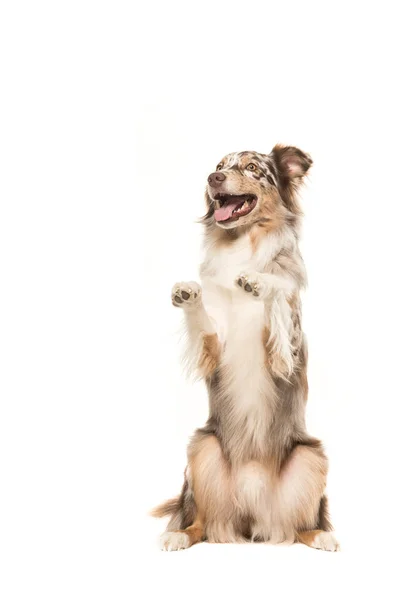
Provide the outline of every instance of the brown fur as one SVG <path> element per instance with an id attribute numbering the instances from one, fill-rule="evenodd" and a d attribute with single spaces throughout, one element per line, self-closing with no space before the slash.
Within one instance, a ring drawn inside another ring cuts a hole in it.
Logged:
<path id="1" fill-rule="evenodd" d="M 200 434 L 193 437 L 188 449 L 189 470 L 193 492 L 196 499 L 196 505 L 199 516 L 209 522 L 228 519 L 232 513 L 229 473 L 229 466 L 223 455 L 218 439 L 214 436 L 204 436 Z"/>
<path id="2" fill-rule="evenodd" d="M 279 180 L 279 193 L 285 205 L 292 214 L 301 217 L 302 213 L 298 200 L 297 193 L 298 188 L 301 183 L 302 177 L 309 169 L 312 164 L 311 157 L 297 148 L 285 146 L 278 144 L 273 148 L 272 153 L 271 152 L 278 170 Z M 302 175 L 291 176 L 287 168 L 291 161 L 297 161 L 301 170 Z"/>
<path id="3" fill-rule="evenodd" d="M 325 489 L 328 464 L 322 444 L 307 433 L 304 415 L 308 392 L 307 369 L 307 346 L 301 324 L 301 304 L 299 291 L 306 283 L 304 265 L 297 245 L 299 220 L 302 214 L 297 198 L 297 190 L 312 163 L 309 156 L 296 148 L 276 145 L 270 155 L 247 152 L 227 156 L 216 168 L 225 175 L 212 174 L 209 181 L 215 185 L 228 185 L 224 194 L 257 196 L 256 208 L 241 217 L 240 226 L 236 228 L 233 215 L 230 224 L 216 223 L 214 216 L 215 206 L 219 207 L 217 194 L 211 198 L 209 189 L 206 194 L 207 213 L 203 219 L 206 230 L 206 247 L 218 252 L 248 233 L 253 255 L 257 253 L 265 237 L 273 233 L 279 236 L 284 229 L 291 228 L 293 244 L 277 246 L 276 256 L 269 256 L 263 271 L 268 277 L 268 282 L 285 279 L 293 282 L 294 291 L 278 298 L 285 303 L 287 345 L 293 361 L 284 360 L 271 337 L 272 328 L 266 324 L 254 342 L 265 347 L 265 373 L 262 364 L 259 371 L 262 390 L 256 416 L 249 412 L 236 410 L 234 389 L 230 385 L 233 370 L 222 359 L 224 348 L 216 333 L 202 333 L 198 367 L 206 382 L 209 398 L 209 417 L 206 425 L 196 431 L 188 446 L 188 463 L 181 495 L 152 511 L 155 516 L 172 515 L 166 531 L 187 534 L 190 545 L 205 539 L 211 542 L 230 542 L 248 539 L 280 541 L 290 539 L 311 545 L 320 531 L 331 531 Z M 204 276 L 214 277 L 212 262 L 206 261 L 201 270 Z M 254 163 L 250 174 L 245 172 L 250 161 Z M 241 398 L 247 395 L 244 387 Z M 233 362 L 239 370 L 242 365 Z M 206 314 L 203 305 L 202 318 Z"/>
<path id="4" fill-rule="evenodd" d="M 201 542 L 204 538 L 204 527 L 202 522 L 200 518 L 196 518 L 193 524 L 179 532 L 184 533 L 189 537 L 190 546 L 196 543 Z"/>
<path id="5" fill-rule="evenodd" d="M 270 361 L 270 357 L 269 355 L 271 348 L 270 329 L 266 326 L 264 326 L 262 338 L 263 339 L 263 343 L 266 349 L 266 364 L 269 365 Z"/>
<path id="6" fill-rule="evenodd" d="M 241 152 L 237 166 L 229 170 L 229 179 L 237 194 L 254 194 L 259 198 L 258 209 L 242 219 L 240 230 L 236 228 L 227 228 L 216 226 L 214 220 L 214 204 L 207 189 L 205 196 L 207 211 L 201 222 L 205 225 L 210 242 L 219 245 L 229 244 L 243 234 L 250 225 L 256 223 L 257 227 L 251 232 L 253 249 L 256 249 L 261 236 L 276 230 L 284 223 L 296 227 L 302 214 L 296 193 L 312 163 L 310 156 L 296 148 L 277 144 L 268 156 L 252 152 Z M 249 161 L 256 161 L 259 166 L 258 172 L 252 174 L 252 180 L 240 174 L 245 168 Z M 267 174 L 269 169 L 276 182 L 276 186 L 267 185 L 272 178 Z M 225 170 L 227 164 L 225 160 L 220 163 Z"/>
<path id="7" fill-rule="evenodd" d="M 260 195 L 260 190 L 258 185 L 250 185 L 246 182 L 235 185 L 240 193 L 257 193 L 259 197 L 259 201 L 260 211 L 256 226 L 250 222 L 247 228 L 250 234 L 251 243 L 254 252 L 256 251 L 260 242 L 265 235 L 279 229 L 285 221 L 285 212 L 282 208 L 279 198 L 279 192 L 275 189 L 266 191 Z M 213 216 L 212 201 L 207 191 L 206 193 L 206 204 L 208 208 L 207 214 L 203 217 L 202 222 L 208 226 L 208 238 L 209 242 L 217 247 L 222 247 L 230 244 L 238 239 L 239 234 L 237 230 L 233 229 L 224 229 L 215 227 L 212 221 Z"/>
<path id="8" fill-rule="evenodd" d="M 321 499 L 319 508 L 318 521 L 318 528 L 324 531 L 332 531 L 333 527 L 331 523 L 328 505 L 328 498 L 324 495 Z"/>
<path id="9" fill-rule="evenodd" d="M 209 377 L 212 373 L 217 368 L 219 360 L 220 350 L 220 345 L 218 339 L 217 334 L 209 334 L 203 336 L 203 346 L 201 355 L 199 361 L 199 370 L 202 376 L 205 378 Z"/>
<path id="10" fill-rule="evenodd" d="M 317 529 L 315 530 L 299 532 L 297 534 L 297 541 L 311 547 L 317 535 L 323 531 L 321 530 Z"/>
<path id="11" fill-rule="evenodd" d="M 181 503 L 181 497 L 177 495 L 177 497 L 166 501 L 160 505 L 151 510 L 149 514 L 153 517 L 160 518 L 171 515 L 179 510 Z"/>

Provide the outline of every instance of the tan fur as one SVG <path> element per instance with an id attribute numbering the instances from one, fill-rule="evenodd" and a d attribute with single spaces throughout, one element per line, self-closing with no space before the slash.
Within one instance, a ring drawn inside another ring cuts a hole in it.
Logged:
<path id="1" fill-rule="evenodd" d="M 320 530 L 310 530 L 312 531 L 307 531 L 297 532 L 297 541 L 306 545 L 312 547 L 312 544 L 318 534 L 322 533 L 322 531 Z"/>
<path id="2" fill-rule="evenodd" d="M 252 244 L 255 251 L 258 247 L 261 241 L 268 234 L 279 229 L 285 222 L 285 212 L 281 205 L 279 198 L 279 194 L 277 190 L 273 189 L 261 195 L 259 202 L 260 202 L 257 226 L 253 228 L 252 235 L 253 239 Z"/>
<path id="3" fill-rule="evenodd" d="M 268 358 L 269 367 L 273 375 L 277 377 L 285 379 L 288 375 L 287 365 L 282 358 L 278 353 L 272 353 Z"/>
<path id="4" fill-rule="evenodd" d="M 238 190 L 237 193 L 248 193 L 257 192 L 259 196 L 258 207 L 258 218 L 257 223 L 253 224 L 253 218 L 250 213 L 248 220 L 248 226 L 244 225 L 242 233 L 248 231 L 253 252 L 256 252 L 262 239 L 264 239 L 267 234 L 277 230 L 285 223 L 285 212 L 279 202 L 279 195 L 276 189 L 260 194 L 258 184 L 238 181 L 233 175 L 232 185 Z M 238 239 L 238 230 L 232 229 L 212 228 L 208 233 L 209 243 L 217 248 L 231 245 L 234 241 Z M 206 192 L 206 203 L 209 207 L 211 200 Z"/>
<path id="5" fill-rule="evenodd" d="M 161 518 L 169 515 L 175 513 L 179 508 L 180 502 L 180 498 L 178 495 L 177 497 L 169 500 L 151 510 L 149 514 L 156 518 Z"/>
<path id="6" fill-rule="evenodd" d="M 340 547 L 334 535 L 331 531 L 327 531 L 323 529 L 316 530 L 304 531 L 298 533 L 296 541 L 299 541 L 313 548 L 326 551 L 334 552 L 338 551 Z"/>
<path id="7" fill-rule="evenodd" d="M 225 247 L 229 247 L 234 241 L 238 239 L 237 231 L 231 229 L 226 230 L 217 228 L 215 228 L 209 232 L 208 240 L 208 244 L 216 249 L 224 248 Z"/>
<path id="8" fill-rule="evenodd" d="M 268 348 L 269 343 L 270 339 L 270 332 L 268 327 L 266 326 L 264 326 L 262 336 L 263 342 L 266 348 Z"/>
<path id="9" fill-rule="evenodd" d="M 302 331 L 300 290 L 306 285 L 306 275 L 298 244 L 301 212 L 295 193 L 312 162 L 309 156 L 294 147 L 276 146 L 269 155 L 246 152 L 227 155 L 210 177 L 206 195 L 207 213 L 203 220 L 206 227 L 204 263 L 201 268 L 202 287 L 195 282 L 182 282 L 173 286 L 172 303 L 184 310 L 190 353 L 188 364 L 197 368 L 206 381 L 210 412 L 207 424 L 196 431 L 188 447 L 188 464 L 181 496 L 154 510 L 155 516 L 172 515 L 162 542 L 165 550 L 179 550 L 205 539 L 211 542 L 240 542 L 246 540 L 279 542 L 296 540 L 319 549 L 334 551 L 339 547 L 332 533 L 325 491 L 328 465 L 322 444 L 307 433 L 305 421 L 305 407 L 308 393 L 307 370 L 307 344 Z"/>
<path id="10" fill-rule="evenodd" d="M 196 500 L 196 504 L 199 516 L 209 522 L 215 521 L 219 519 L 225 520 L 233 513 L 233 506 L 231 498 L 231 483 L 229 473 L 229 467 L 223 456 L 220 444 L 215 436 L 210 436 L 204 437 L 198 436 L 192 440 L 188 450 L 190 477 L 191 483 Z"/>
<path id="11" fill-rule="evenodd" d="M 325 488 L 327 471 L 327 461 L 322 451 L 318 449 L 301 446 L 297 446 L 288 460 L 280 476 L 280 505 L 285 513 L 285 517 L 298 529 L 311 528 L 316 521 L 319 502 Z"/>
<path id="12" fill-rule="evenodd" d="M 204 536 L 204 528 L 202 520 L 198 516 L 192 525 L 183 530 L 179 530 L 180 533 L 185 533 L 189 538 L 190 546 L 203 540 Z"/>
<path id="13" fill-rule="evenodd" d="M 231 469 L 223 455 L 220 444 L 215 436 L 208 436 L 204 438 L 200 436 L 192 441 L 189 447 L 190 480 L 192 485 L 199 517 L 204 523 L 204 531 L 208 541 L 214 543 L 242 542 L 243 516 L 235 495 Z"/>
<path id="14" fill-rule="evenodd" d="M 246 516 L 251 513 L 259 524 L 253 531 L 253 538 L 270 539 L 275 542 L 287 540 L 294 540 L 296 529 L 308 529 L 316 521 L 319 501 L 326 482 L 327 463 L 322 451 L 318 449 L 299 446 L 293 451 L 280 474 L 272 469 L 272 463 L 265 461 L 249 461 L 240 466 L 234 467 L 227 462 L 223 455 L 220 442 L 213 436 L 196 435 L 189 447 L 189 479 L 196 501 L 198 516 L 195 522 L 197 528 L 203 523 L 201 531 L 210 541 L 217 542 L 242 541 Z"/>
<path id="15" fill-rule="evenodd" d="M 278 231 L 282 224 L 281 215 L 278 213 L 268 212 L 268 217 L 262 222 L 252 226 L 249 229 L 249 236 L 253 253 L 256 253 L 259 248 L 262 241 L 265 237 L 266 234 L 274 231 Z M 263 206 L 260 213 L 262 213 L 267 209 Z"/>
<path id="16" fill-rule="evenodd" d="M 220 345 L 218 339 L 217 334 L 208 334 L 203 336 L 203 346 L 201 355 L 199 361 L 198 367 L 200 372 L 203 377 L 209 377 L 216 368 L 218 364 L 219 360 L 220 352 Z"/>

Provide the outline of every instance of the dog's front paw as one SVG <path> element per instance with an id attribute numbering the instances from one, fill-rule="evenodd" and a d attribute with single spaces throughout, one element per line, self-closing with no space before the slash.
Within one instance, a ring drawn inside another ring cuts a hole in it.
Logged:
<path id="1" fill-rule="evenodd" d="M 255 272 L 256 273 L 243 273 L 238 276 L 235 281 L 235 284 L 240 287 L 244 291 L 249 294 L 255 297 L 263 297 L 265 290 L 265 285 L 260 274 Z"/>
<path id="2" fill-rule="evenodd" d="M 175 284 L 172 289 L 172 302 L 174 306 L 187 308 L 196 306 L 201 300 L 201 289 L 200 285 L 195 282 L 181 282 Z"/>

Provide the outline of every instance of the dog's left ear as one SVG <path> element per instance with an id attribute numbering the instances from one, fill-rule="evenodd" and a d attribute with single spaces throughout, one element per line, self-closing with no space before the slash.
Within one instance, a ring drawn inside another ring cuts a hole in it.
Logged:
<path id="1" fill-rule="evenodd" d="M 312 164 L 312 160 L 310 156 L 294 146 L 288 146 L 276 145 L 273 149 L 271 153 L 280 175 L 285 179 L 292 181 L 300 179 L 307 173 Z"/>
<path id="2" fill-rule="evenodd" d="M 301 184 L 312 163 L 310 156 L 302 151 L 295 147 L 289 146 L 276 145 L 273 149 L 270 155 L 278 172 L 278 187 L 280 195 L 284 204 L 288 210 L 295 214 L 301 215 L 301 209 L 298 202 L 297 195 L 297 189 Z"/>

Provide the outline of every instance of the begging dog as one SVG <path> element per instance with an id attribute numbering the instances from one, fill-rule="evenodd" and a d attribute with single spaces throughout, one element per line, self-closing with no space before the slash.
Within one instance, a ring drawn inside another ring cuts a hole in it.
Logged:
<path id="1" fill-rule="evenodd" d="M 306 274 L 299 248 L 299 232 L 302 213 L 298 199 L 298 189 L 312 164 L 310 156 L 295 147 L 276 145 L 268 155 L 249 151 L 227 154 L 208 178 L 206 194 L 207 213 L 202 219 L 205 229 L 204 246 L 205 258 L 200 270 L 201 285 L 195 282 L 179 282 L 172 288 L 172 304 L 183 311 L 188 339 L 187 364 L 205 379 L 209 398 L 209 417 L 206 425 L 195 432 L 188 446 L 188 462 L 180 495 L 156 508 L 152 514 L 158 517 L 171 516 L 166 531 L 161 538 L 161 547 L 166 550 L 181 550 L 201 541 L 222 543 L 247 541 L 303 543 L 314 548 L 336 552 L 339 546 L 332 532 L 325 492 L 328 464 L 321 442 L 307 434 L 305 423 L 305 408 L 308 394 L 307 371 L 307 343 L 302 329 L 300 292 L 306 283 Z"/>

